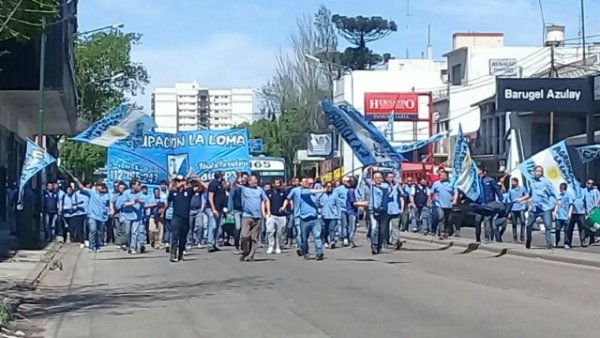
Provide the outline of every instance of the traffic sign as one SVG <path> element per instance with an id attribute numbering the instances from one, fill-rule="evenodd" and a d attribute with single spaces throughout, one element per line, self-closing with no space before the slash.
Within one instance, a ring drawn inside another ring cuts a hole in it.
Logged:
<path id="1" fill-rule="evenodd" d="M 263 140 L 261 139 L 249 139 L 248 142 L 248 147 L 250 152 L 253 153 L 259 153 L 263 152 Z"/>

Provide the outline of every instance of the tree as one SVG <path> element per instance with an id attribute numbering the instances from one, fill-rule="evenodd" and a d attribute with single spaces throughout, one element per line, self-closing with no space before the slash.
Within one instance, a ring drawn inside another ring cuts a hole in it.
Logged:
<path id="1" fill-rule="evenodd" d="M 274 145 L 268 145 L 269 155 L 276 156 L 282 156 L 291 164 L 296 150 L 305 148 L 307 133 L 326 130 L 328 124 L 322 111 L 321 104 L 323 98 L 332 95 L 333 82 L 336 77 L 334 69 L 330 67 L 330 62 L 334 61 L 337 55 L 337 38 L 331 18 L 331 13 L 326 7 L 321 6 L 314 16 L 302 16 L 297 21 L 297 30 L 290 35 L 291 52 L 280 52 L 277 56 L 277 63 L 275 75 L 261 90 L 263 102 L 266 110 L 276 112 L 277 119 L 269 123 L 258 121 L 250 126 L 250 134 L 254 137 L 260 137 L 265 139 L 265 146 L 273 141 Z M 320 64 L 307 58 L 307 54 L 320 59 L 324 62 Z"/>
<path id="2" fill-rule="evenodd" d="M 149 83 L 149 77 L 144 66 L 131 60 L 131 48 L 140 42 L 141 35 L 133 33 L 125 34 L 115 31 L 108 33 L 99 33 L 89 36 L 77 41 L 75 50 L 76 64 L 76 82 L 79 100 L 78 105 L 78 116 L 91 122 L 95 121 L 122 103 L 127 101 L 126 95 L 135 95 L 139 92 L 143 92 L 144 87 Z M 95 170 L 106 165 L 106 148 L 67 140 L 60 146 L 61 164 L 74 174 L 83 179 L 91 179 Z M 122 74 L 117 79 L 116 74 Z"/>
<path id="3" fill-rule="evenodd" d="M 0 0 L 0 41 L 13 38 L 21 40 L 28 40 L 42 33 L 44 29 L 45 23 L 49 23 L 53 21 L 58 14 L 58 0 Z"/>
<path id="4" fill-rule="evenodd" d="M 362 70 L 371 68 L 372 66 L 382 62 L 386 62 L 389 58 L 389 54 L 379 55 L 374 53 L 367 47 L 367 43 L 375 41 L 387 36 L 393 32 L 397 31 L 397 24 L 393 21 L 389 21 L 380 17 L 365 17 L 361 16 L 353 17 L 349 17 L 336 14 L 331 19 L 337 28 L 340 35 L 356 47 L 348 47 L 341 56 L 341 64 L 355 70 Z"/>
<path id="5" fill-rule="evenodd" d="M 78 105 L 79 116 L 91 122 L 99 119 L 105 113 L 115 108 L 122 103 L 127 101 L 126 95 L 134 96 L 144 91 L 144 87 L 149 83 L 149 77 L 145 68 L 142 64 L 131 60 L 131 50 L 133 46 L 139 44 L 141 40 L 141 34 L 131 33 L 124 34 L 117 31 L 107 33 L 99 33 L 85 37 L 77 41 L 75 50 L 76 64 L 76 82 L 79 100 Z"/>

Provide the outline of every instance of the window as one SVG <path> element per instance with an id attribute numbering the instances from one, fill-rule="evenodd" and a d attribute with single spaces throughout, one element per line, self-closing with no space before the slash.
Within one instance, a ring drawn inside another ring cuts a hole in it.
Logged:
<path id="1" fill-rule="evenodd" d="M 462 65 L 460 64 L 456 65 L 455 64 L 452 68 L 451 79 L 451 84 L 454 85 L 461 85 L 462 83 Z"/>

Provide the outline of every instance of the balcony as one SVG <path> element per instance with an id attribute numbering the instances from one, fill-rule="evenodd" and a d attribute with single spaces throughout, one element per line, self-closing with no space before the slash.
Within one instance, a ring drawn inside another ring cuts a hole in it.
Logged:
<path id="1" fill-rule="evenodd" d="M 73 51 L 74 35 L 77 30 L 77 1 L 61 0 L 61 12 L 58 21 L 49 27 L 47 32 L 45 78 L 45 92 L 44 134 L 49 135 L 73 135 L 76 131 L 76 93 L 74 77 L 74 56 Z M 17 134 L 20 138 L 30 137 L 37 133 L 39 101 L 40 52 L 41 37 L 24 42 L 9 40 L 0 42 L 0 50 L 9 52 L 0 58 L 0 123 Z"/>

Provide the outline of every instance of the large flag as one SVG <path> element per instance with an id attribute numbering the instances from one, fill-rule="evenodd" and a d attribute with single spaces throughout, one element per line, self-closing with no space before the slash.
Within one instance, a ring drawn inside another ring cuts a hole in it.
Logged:
<path id="1" fill-rule="evenodd" d="M 351 105 L 345 102 L 337 106 L 333 105 L 329 100 L 325 99 L 322 103 L 323 109 L 328 119 L 338 132 L 352 149 L 355 155 L 364 166 L 380 163 L 401 163 L 404 159 L 402 155 L 396 152 L 380 131 Z"/>
<path id="2" fill-rule="evenodd" d="M 468 142 L 462 131 L 460 124 L 456 142 L 452 165 L 453 173 L 451 182 L 453 186 L 461 190 L 470 200 L 475 201 L 478 199 L 481 193 L 481 185 L 479 181 L 477 165 L 471 156 Z"/>
<path id="3" fill-rule="evenodd" d="M 600 144 L 593 144 L 595 145 L 590 145 L 578 147 L 576 148 L 579 154 L 581 160 L 584 164 L 600 158 Z"/>
<path id="4" fill-rule="evenodd" d="M 154 122 L 151 117 L 130 105 L 123 104 L 93 124 L 84 131 L 72 139 L 76 141 L 84 142 L 106 147 L 112 146 L 119 142 L 126 140 L 133 137 L 140 137 L 145 132 L 150 130 L 155 127 Z"/>
<path id="5" fill-rule="evenodd" d="M 49 165 L 55 162 L 57 160 L 46 152 L 47 151 L 31 140 L 27 138 L 27 148 L 25 160 L 23 164 L 19 185 L 18 204 L 22 204 L 24 189 L 27 182 L 35 175 Z"/>
<path id="6" fill-rule="evenodd" d="M 431 143 L 437 142 L 442 139 L 448 135 L 450 131 L 444 131 L 446 132 L 439 133 L 432 136 L 427 139 L 419 141 L 405 142 L 393 142 L 391 143 L 394 148 L 397 152 L 402 154 L 414 151 L 426 146 Z"/>
<path id="7" fill-rule="evenodd" d="M 571 162 L 565 141 L 561 141 L 527 159 L 520 164 L 518 168 L 528 182 L 534 178 L 534 168 L 537 166 L 542 166 L 544 170 L 544 175 L 553 185 L 556 191 L 559 192 L 559 187 L 562 182 L 566 183 L 571 191 L 576 192 L 579 186 L 573 171 Z"/>

